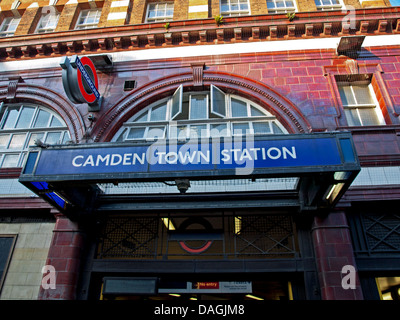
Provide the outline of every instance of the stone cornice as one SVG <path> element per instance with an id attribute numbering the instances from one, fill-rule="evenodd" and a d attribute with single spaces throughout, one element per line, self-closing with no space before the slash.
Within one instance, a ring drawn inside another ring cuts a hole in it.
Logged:
<path id="1" fill-rule="evenodd" d="M 361 9 L 355 11 L 355 29 L 353 29 L 347 12 L 337 11 L 302 12 L 297 13 L 295 18 L 291 23 L 284 14 L 233 17 L 225 17 L 222 25 L 216 26 L 214 19 L 175 21 L 171 22 L 167 31 L 162 23 L 146 24 L 99 28 L 84 30 L 74 30 L 44 34 L 32 34 L 7 38 L 0 38 L 0 61 L 7 61 L 78 54 L 88 54 L 154 48 L 247 42 L 336 37 L 350 35 L 367 35 L 400 34 L 400 7 Z"/>

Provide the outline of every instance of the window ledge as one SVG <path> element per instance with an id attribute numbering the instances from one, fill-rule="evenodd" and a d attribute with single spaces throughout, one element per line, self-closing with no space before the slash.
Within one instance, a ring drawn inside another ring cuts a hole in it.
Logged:
<path id="1" fill-rule="evenodd" d="M 336 128 L 337 131 L 341 131 L 360 132 L 366 132 L 387 131 L 395 131 L 397 135 L 400 135 L 400 125 L 377 125 L 373 126 L 341 126 Z"/>

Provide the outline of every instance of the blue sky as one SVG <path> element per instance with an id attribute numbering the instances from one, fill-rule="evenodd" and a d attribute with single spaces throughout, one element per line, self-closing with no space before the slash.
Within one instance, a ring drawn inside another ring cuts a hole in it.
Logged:
<path id="1" fill-rule="evenodd" d="M 392 5 L 393 6 L 400 6 L 400 0 L 390 0 L 390 2 Z"/>

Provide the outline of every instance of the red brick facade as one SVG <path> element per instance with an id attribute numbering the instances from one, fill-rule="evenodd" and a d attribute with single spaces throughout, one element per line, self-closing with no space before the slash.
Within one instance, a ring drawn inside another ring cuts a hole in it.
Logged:
<path id="1" fill-rule="evenodd" d="M 27 34 L 29 21 L 38 19 L 36 8 L 24 8 L 23 23 L 14 38 L 0 38 L 0 63 L 33 63 L 33 69 L 2 68 L 0 74 L 0 101 L 7 103 L 36 103 L 52 110 L 63 118 L 75 143 L 110 142 L 123 123 L 156 100 L 171 95 L 181 83 L 186 92 L 194 88 L 199 81 L 206 90 L 212 84 L 228 92 L 253 101 L 275 116 L 291 134 L 322 132 L 351 131 L 362 167 L 400 167 L 400 41 L 393 44 L 364 46 L 356 59 L 344 55 L 338 56 L 335 48 L 288 48 L 281 43 L 311 40 L 329 41 L 349 34 L 342 21 L 347 13 L 339 11 L 325 12 L 299 12 L 292 24 L 285 15 L 265 15 L 225 18 L 222 26 L 216 26 L 213 18 L 171 22 L 170 30 L 165 30 L 163 23 L 142 24 L 146 1 L 134 1 L 133 10 L 140 8 L 141 16 L 130 14 L 130 24 L 110 27 L 103 16 L 101 22 L 103 28 L 77 31 L 70 30 L 76 21 L 80 10 L 88 8 L 88 4 L 64 4 L 57 32 L 44 35 Z M 321 298 L 325 300 L 360 300 L 365 298 L 358 273 L 356 289 L 343 289 L 341 285 L 343 265 L 357 266 L 357 255 L 353 243 L 348 216 L 354 213 L 349 209 L 355 203 L 385 203 L 400 200 L 400 184 L 385 187 L 367 186 L 350 188 L 334 211 L 315 215 L 310 231 Z M 57 213 L 57 220 L 46 264 L 56 267 L 57 290 L 40 290 L 39 299 L 77 299 L 85 244 L 85 233 L 79 224 Z M 89 112 L 85 104 L 74 104 L 68 100 L 63 88 L 60 68 L 56 59 L 74 55 L 110 54 L 117 58 L 112 68 L 98 68 L 99 90 L 105 99 L 99 112 Z M 366 76 L 370 77 L 371 85 L 386 125 L 362 127 L 350 126 L 345 116 L 337 82 L 344 77 Z M 384 36 L 400 38 L 399 7 L 362 9 L 357 1 L 357 28 L 351 35 L 365 35 L 370 38 Z M 44 201 L 0 198 L 0 210 L 50 209 Z M 178 50 L 189 48 L 200 51 L 206 44 L 213 50 L 221 47 L 221 53 L 178 56 L 183 50 L 164 58 L 158 50 Z M 264 50 L 238 53 L 235 47 L 229 52 L 224 45 L 247 44 L 265 44 Z M 0 177 L 17 178 L 20 169 L 0 169 Z M 300 11 L 315 10 L 315 2 L 299 1 Z M 122 91 L 127 80 L 137 82 L 133 91 Z M 204 64 L 201 76 L 194 75 L 193 68 Z M 265 10 L 264 4 L 253 1 L 254 10 Z M 147 50 L 150 57 L 136 59 L 135 55 Z M 97 4 L 109 11 L 111 4 L 106 1 Z M 176 12 L 176 16 L 184 20 L 185 12 Z M 89 120 L 89 113 L 94 114 L 94 122 Z M 214 16 L 216 8 L 215 4 L 211 9 Z"/>

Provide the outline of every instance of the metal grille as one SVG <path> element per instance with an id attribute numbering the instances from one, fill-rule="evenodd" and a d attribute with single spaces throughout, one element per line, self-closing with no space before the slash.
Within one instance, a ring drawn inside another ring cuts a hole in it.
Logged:
<path id="1" fill-rule="evenodd" d="M 106 221 L 99 237 L 98 253 L 97 258 L 102 259 L 115 259 L 119 258 L 132 259 L 238 259 L 251 258 L 255 259 L 280 257 L 288 258 L 296 256 L 296 240 L 292 218 L 287 215 L 242 215 L 231 213 L 223 213 L 207 216 L 194 213 L 190 215 L 158 215 L 142 217 L 137 216 L 109 217 Z"/>
<path id="2" fill-rule="evenodd" d="M 247 255 L 295 255 L 295 241 L 293 229 L 293 224 L 290 217 L 277 215 L 271 216 L 263 215 L 265 216 L 254 216 L 236 217 L 236 253 L 238 256 Z"/>
<path id="3" fill-rule="evenodd" d="M 385 215 L 362 215 L 362 221 L 364 226 L 364 230 L 366 238 L 369 253 L 388 252 L 400 252 L 400 215 L 394 214 L 387 214 Z"/>
<path id="4" fill-rule="evenodd" d="M 102 236 L 101 243 L 99 247 L 99 258 L 153 258 L 157 255 L 158 223 L 158 218 L 152 218 L 128 217 L 126 218 L 114 217 L 108 220 L 103 231 Z"/>

